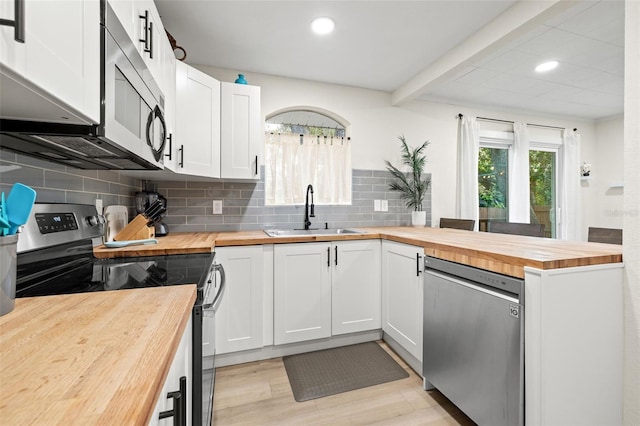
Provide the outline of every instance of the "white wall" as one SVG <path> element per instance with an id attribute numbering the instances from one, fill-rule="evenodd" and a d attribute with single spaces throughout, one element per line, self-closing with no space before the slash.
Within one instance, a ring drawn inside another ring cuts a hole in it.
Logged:
<path id="1" fill-rule="evenodd" d="M 624 285 L 625 311 L 624 397 L 623 420 L 624 425 L 640 425 L 640 419 L 640 166 L 640 2 L 633 0 L 626 0 L 625 5 L 625 96 L 624 105 L 625 109 L 624 132 L 624 174 L 625 186 L 624 190 L 623 241 L 623 259 L 625 263 L 625 281 Z"/>
<path id="2" fill-rule="evenodd" d="M 343 86 L 244 72 L 249 84 L 261 86 L 262 115 L 266 116 L 278 110 L 295 106 L 309 106 L 329 110 L 348 120 L 351 125 L 349 129 L 352 140 L 352 166 L 356 169 L 370 169 L 385 170 L 384 160 L 388 159 L 396 164 L 400 161 L 398 136 L 404 133 L 410 145 L 418 145 L 428 139 L 431 143 L 427 151 L 428 160 L 426 171 L 432 174 L 432 223 L 438 225 L 440 217 L 455 217 L 456 166 L 458 121 L 456 117 L 459 113 L 491 118 L 571 128 L 577 127 L 582 136 L 583 158 L 590 159 L 595 157 L 595 135 L 593 122 L 573 119 L 559 119 L 492 110 L 483 108 L 415 101 L 401 107 L 392 107 L 390 93 Z M 240 71 L 229 70 L 202 66 L 196 67 L 221 81 L 233 82 Z M 583 206 L 591 205 L 593 189 L 589 187 L 583 187 Z M 584 237 L 586 241 L 586 221 L 583 221 Z M 487 122 L 481 126 L 491 126 Z"/>
<path id="3" fill-rule="evenodd" d="M 592 205 L 591 218 L 587 225 L 599 227 L 622 228 L 623 224 L 623 195 L 624 189 L 620 187 L 610 187 L 615 184 L 624 182 L 624 127 L 623 116 L 597 122 L 595 126 L 595 132 L 597 143 L 593 158 L 584 158 L 591 164 L 592 178 L 587 184 L 593 188 L 594 201 Z"/>

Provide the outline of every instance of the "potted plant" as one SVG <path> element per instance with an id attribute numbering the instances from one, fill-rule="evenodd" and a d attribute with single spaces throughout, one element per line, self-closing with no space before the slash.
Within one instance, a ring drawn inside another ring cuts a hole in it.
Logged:
<path id="1" fill-rule="evenodd" d="M 401 142 L 402 164 L 409 169 L 407 173 L 392 165 L 389 161 L 385 160 L 387 169 L 394 179 L 389 185 L 390 190 L 400 192 L 400 199 L 404 200 L 407 208 L 412 209 L 412 226 L 425 226 L 426 220 L 426 213 L 423 209 L 423 201 L 430 184 L 430 177 L 423 178 L 422 176 L 426 161 L 426 157 L 423 153 L 430 141 L 425 141 L 422 145 L 414 149 L 409 148 L 404 136 L 397 137 Z"/>

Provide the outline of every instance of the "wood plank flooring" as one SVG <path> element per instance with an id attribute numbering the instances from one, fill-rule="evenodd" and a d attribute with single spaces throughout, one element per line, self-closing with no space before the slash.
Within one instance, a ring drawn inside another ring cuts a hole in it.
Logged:
<path id="1" fill-rule="evenodd" d="M 383 341 L 378 342 L 409 374 L 408 378 L 392 382 L 304 402 L 295 402 L 281 358 L 236 365 L 217 369 L 214 400 L 214 425 L 403 425 L 473 425 L 474 423 L 437 391 L 423 391 L 421 378 L 398 357 Z"/>

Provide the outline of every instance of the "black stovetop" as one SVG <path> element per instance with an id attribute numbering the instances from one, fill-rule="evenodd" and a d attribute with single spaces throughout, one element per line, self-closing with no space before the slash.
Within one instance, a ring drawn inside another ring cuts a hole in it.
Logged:
<path id="1" fill-rule="evenodd" d="M 188 284 L 197 284 L 200 291 L 214 258 L 214 253 L 102 259 L 95 258 L 90 247 L 80 248 L 76 245 L 72 248 L 62 246 L 35 253 L 26 253 L 18 256 L 18 264 L 16 290 L 16 297 L 26 297 L 114 290 Z M 198 300 L 201 300 L 201 291 L 198 292 Z"/>

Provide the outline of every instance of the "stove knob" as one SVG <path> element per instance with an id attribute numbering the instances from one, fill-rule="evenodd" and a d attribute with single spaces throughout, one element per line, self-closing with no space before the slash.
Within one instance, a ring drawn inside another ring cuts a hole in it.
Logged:
<path id="1" fill-rule="evenodd" d="M 92 227 L 96 226 L 100 224 L 104 224 L 104 217 L 100 215 L 96 216 L 90 216 L 86 217 L 86 221 L 89 226 Z"/>

